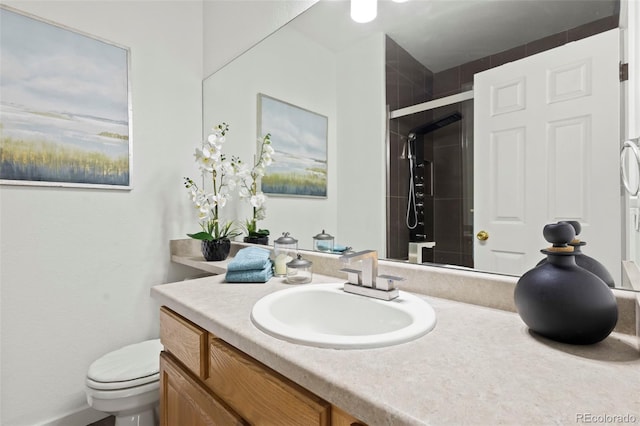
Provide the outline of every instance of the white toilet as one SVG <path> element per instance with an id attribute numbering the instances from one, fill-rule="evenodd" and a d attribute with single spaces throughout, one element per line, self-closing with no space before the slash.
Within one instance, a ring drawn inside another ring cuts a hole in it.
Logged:
<path id="1" fill-rule="evenodd" d="M 154 426 L 158 425 L 157 416 L 157 409 L 159 402 L 159 355 L 163 348 L 158 338 L 127 346 L 106 354 L 92 363 L 87 373 L 86 384 L 86 392 L 88 404 L 96 410 L 116 416 L 115 426 Z"/>

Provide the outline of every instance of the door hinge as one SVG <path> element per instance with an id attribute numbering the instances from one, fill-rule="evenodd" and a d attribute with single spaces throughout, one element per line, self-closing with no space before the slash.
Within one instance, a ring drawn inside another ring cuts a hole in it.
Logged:
<path id="1" fill-rule="evenodd" d="M 627 81 L 629 77 L 628 74 L 628 63 L 624 63 L 620 62 L 619 67 L 619 77 L 621 82 L 626 81 Z"/>

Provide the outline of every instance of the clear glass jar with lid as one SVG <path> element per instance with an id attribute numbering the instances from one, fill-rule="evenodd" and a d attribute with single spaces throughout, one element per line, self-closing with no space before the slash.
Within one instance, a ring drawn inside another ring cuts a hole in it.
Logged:
<path id="1" fill-rule="evenodd" d="M 296 258 L 298 246 L 298 240 L 297 240 L 290 236 L 289 232 L 284 232 L 281 237 L 280 237 L 274 241 L 274 276 L 283 277 L 287 275 L 287 264 Z"/>
<path id="2" fill-rule="evenodd" d="M 315 251 L 332 252 L 334 248 L 334 238 L 332 235 L 325 233 L 325 230 L 323 228 L 322 233 L 318 234 L 313 237 L 313 248 Z"/>
<path id="3" fill-rule="evenodd" d="M 312 278 L 312 262 L 302 258 L 300 254 L 298 254 L 297 257 L 290 262 L 286 264 L 287 270 L 287 276 L 286 281 L 291 284 L 302 284 L 311 282 Z"/>

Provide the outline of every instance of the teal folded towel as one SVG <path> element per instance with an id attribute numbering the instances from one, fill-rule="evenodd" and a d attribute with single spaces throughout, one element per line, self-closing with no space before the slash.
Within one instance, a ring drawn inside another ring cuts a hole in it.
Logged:
<path id="1" fill-rule="evenodd" d="M 269 258 L 270 254 L 270 250 L 258 247 L 247 247 L 238 251 L 233 259 L 228 262 L 227 269 L 229 271 L 241 271 L 262 270 L 271 265 L 271 262 Z"/>
<path id="2" fill-rule="evenodd" d="M 346 246 L 338 244 L 335 244 L 333 250 L 335 252 L 340 253 L 344 252 L 347 248 Z"/>
<path id="3" fill-rule="evenodd" d="M 264 283 L 273 277 L 272 264 L 270 260 L 268 265 L 260 269 L 247 270 L 227 271 L 226 276 L 226 282 L 233 283 Z"/>
<path id="4" fill-rule="evenodd" d="M 330 243 L 329 242 L 319 241 L 317 244 L 318 249 L 326 251 L 328 251 L 330 247 Z M 347 247 L 336 243 L 331 251 L 336 252 L 341 252 L 345 251 Z"/>

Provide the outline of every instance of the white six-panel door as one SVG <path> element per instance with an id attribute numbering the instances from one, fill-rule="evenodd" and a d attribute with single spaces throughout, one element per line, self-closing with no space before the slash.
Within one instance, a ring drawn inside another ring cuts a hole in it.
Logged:
<path id="1" fill-rule="evenodd" d="M 578 220 L 583 228 L 580 238 L 588 243 L 582 250 L 602 262 L 620 285 L 621 258 L 619 166 L 620 99 L 619 64 L 619 30 L 612 30 L 607 32 L 476 74 L 474 86 L 474 232 L 485 230 L 489 237 L 483 241 L 474 238 L 474 260 L 476 269 L 519 275 L 531 268 L 544 256 L 538 250 L 548 245 L 541 234 L 544 224 L 565 220 Z"/>

